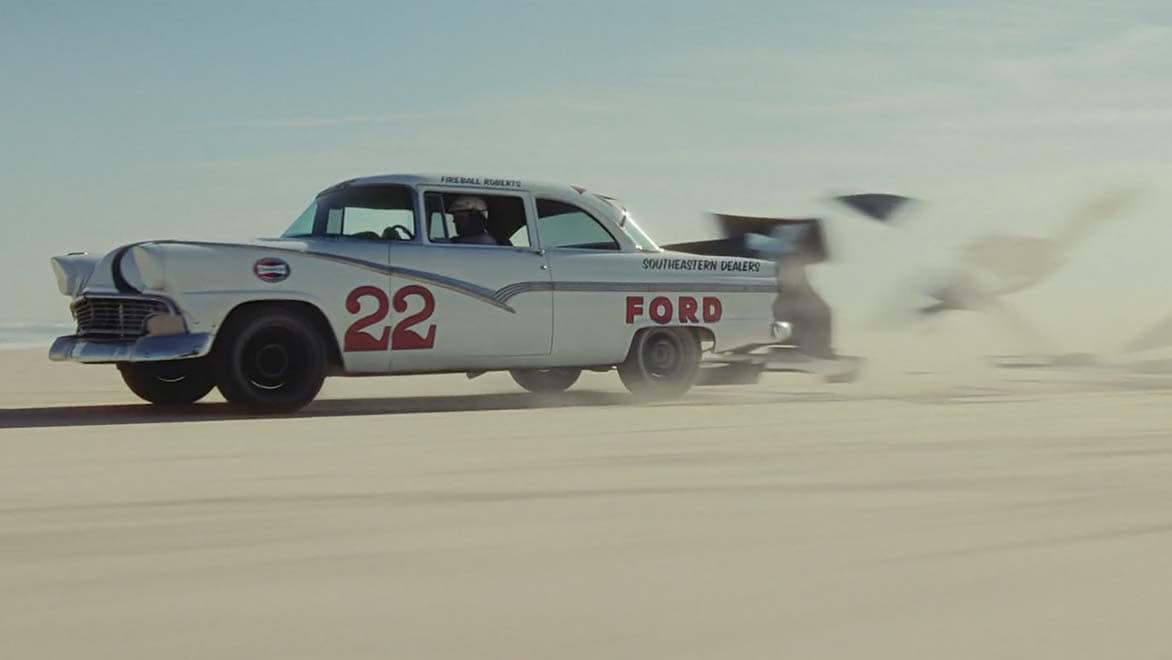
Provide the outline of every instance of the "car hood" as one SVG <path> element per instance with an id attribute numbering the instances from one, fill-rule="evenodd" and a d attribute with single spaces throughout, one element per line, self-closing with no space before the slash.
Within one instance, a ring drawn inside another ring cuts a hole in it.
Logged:
<path id="1" fill-rule="evenodd" d="M 141 265 L 143 255 L 150 254 L 154 246 L 173 246 L 238 247 L 263 249 L 277 247 L 287 250 L 305 250 L 307 246 L 305 241 L 297 239 L 275 238 L 255 238 L 241 241 L 223 242 L 189 241 L 169 239 L 159 239 L 126 244 L 102 254 L 75 252 L 51 257 L 50 264 L 56 278 L 59 290 L 63 295 L 75 297 L 85 290 L 118 292 L 145 287 Z M 148 250 L 135 252 L 138 247 L 144 247 Z"/>

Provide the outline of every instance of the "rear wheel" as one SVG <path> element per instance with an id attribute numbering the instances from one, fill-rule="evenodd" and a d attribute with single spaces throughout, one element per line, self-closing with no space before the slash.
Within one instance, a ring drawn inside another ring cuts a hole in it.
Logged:
<path id="1" fill-rule="evenodd" d="M 548 394 L 564 392 L 580 378 L 581 370 L 576 368 L 551 368 L 549 369 L 516 369 L 509 372 L 517 384 L 530 392 L 540 394 Z"/>
<path id="2" fill-rule="evenodd" d="M 186 405 L 194 403 L 207 395 L 216 384 L 214 373 L 206 359 L 192 359 L 165 362 L 121 363 L 117 365 L 122 378 L 130 390 L 145 401 L 159 405 Z"/>
<path id="3" fill-rule="evenodd" d="M 689 390 L 695 381 L 701 358 L 700 342 L 695 333 L 683 328 L 670 327 L 645 329 L 636 334 L 626 361 L 617 368 L 620 378 L 629 391 L 641 398 L 652 399 L 669 399 L 681 396 Z"/>
<path id="4" fill-rule="evenodd" d="M 221 331 L 221 339 L 217 347 L 220 375 L 218 389 L 229 402 L 253 411 L 284 413 L 297 411 L 315 398 L 324 381 L 327 363 L 327 348 L 314 323 L 302 314 L 281 306 L 268 305 L 245 310 L 233 316 Z"/>

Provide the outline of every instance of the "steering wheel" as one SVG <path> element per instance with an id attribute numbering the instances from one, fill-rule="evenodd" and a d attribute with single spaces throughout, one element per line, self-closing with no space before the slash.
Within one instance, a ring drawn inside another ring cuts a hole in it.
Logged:
<path id="1" fill-rule="evenodd" d="M 408 241 L 413 240 L 413 235 L 411 231 L 404 226 L 400 225 L 392 225 L 383 230 L 383 238 L 386 239 Z"/>

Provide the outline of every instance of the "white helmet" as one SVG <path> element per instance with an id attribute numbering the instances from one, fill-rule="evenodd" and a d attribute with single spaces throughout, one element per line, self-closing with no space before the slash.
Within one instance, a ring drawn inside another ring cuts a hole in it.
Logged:
<path id="1" fill-rule="evenodd" d="M 488 208 L 484 200 L 476 196 L 461 196 L 455 200 L 448 206 L 447 211 L 454 214 L 463 211 L 472 211 L 480 213 L 483 216 L 487 216 Z"/>

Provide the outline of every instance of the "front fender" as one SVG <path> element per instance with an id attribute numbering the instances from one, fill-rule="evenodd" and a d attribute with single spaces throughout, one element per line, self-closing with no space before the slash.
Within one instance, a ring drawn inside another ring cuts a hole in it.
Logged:
<path id="1" fill-rule="evenodd" d="M 63 294 L 72 298 L 78 295 L 86 285 L 95 271 L 97 266 L 102 260 L 102 256 L 83 253 L 72 253 L 67 255 L 54 256 L 50 260 L 51 267 L 55 275 L 59 291 Z"/>
<path id="2" fill-rule="evenodd" d="M 311 306 L 323 316 L 336 345 L 342 345 L 346 329 L 354 317 L 353 310 L 347 311 L 347 294 L 357 286 L 370 285 L 385 288 L 390 285 L 386 267 L 363 266 L 365 262 L 302 251 L 284 246 L 277 248 L 265 245 L 158 242 L 141 244 L 131 248 L 125 260 L 134 269 L 147 292 L 167 297 L 175 303 L 190 331 L 216 336 L 233 310 L 245 304 L 261 302 L 295 302 Z"/>

